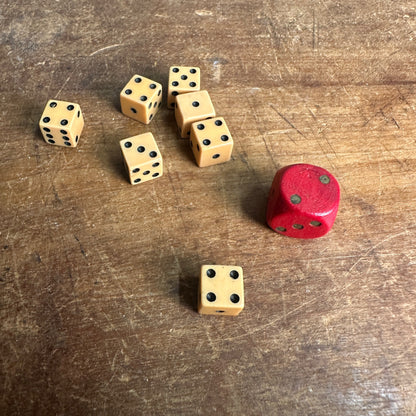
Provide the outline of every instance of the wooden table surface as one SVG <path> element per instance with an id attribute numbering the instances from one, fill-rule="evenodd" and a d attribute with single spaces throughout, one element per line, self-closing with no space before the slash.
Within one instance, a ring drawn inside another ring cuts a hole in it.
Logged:
<path id="1" fill-rule="evenodd" d="M 1 223 L 1 285 L 0 414 L 10 415 L 416 415 L 416 184 L 416 4 L 411 1 L 308 0 L 196 1 L 44 1 L 5 1 L 1 7 L 1 151 L 0 155 Z M 138 73 L 166 85 L 170 65 L 193 65 L 201 67 L 202 88 L 208 90 L 218 115 L 225 117 L 235 141 L 231 162 L 207 168 L 197 168 L 186 139 L 178 139 L 173 113 L 164 105 L 150 125 L 143 125 L 120 113 L 119 92 L 133 74 Z M 299 240 L 280 236 L 265 225 L 266 196 L 278 168 L 301 161 L 327 168 L 339 181 L 342 193 L 339 213 L 331 233 L 317 240 Z M 238 264 L 244 269 L 246 306 L 238 317 L 200 316 L 196 311 L 198 273 L 202 264 Z M 48 98 L 79 102 L 85 116 L 85 127 L 77 149 L 51 146 L 43 141 L 37 124 Z M 150 131 L 154 134 L 164 159 L 164 177 L 134 187 L 127 182 L 119 147 L 120 139 Z"/>

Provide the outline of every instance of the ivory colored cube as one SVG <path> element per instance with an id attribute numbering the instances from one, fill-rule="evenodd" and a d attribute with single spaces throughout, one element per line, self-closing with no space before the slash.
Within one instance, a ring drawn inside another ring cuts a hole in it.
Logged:
<path id="1" fill-rule="evenodd" d="M 244 296 L 243 273 L 242 268 L 238 266 L 216 265 L 203 265 L 201 268 L 199 302 L 198 310 L 200 314 L 229 315 L 236 316 L 241 312 L 244 307 Z"/>
<path id="2" fill-rule="evenodd" d="M 175 116 L 181 138 L 189 138 L 190 134 L 191 124 L 195 122 L 213 117 L 215 117 L 216 113 L 209 95 L 207 91 L 204 90 L 200 91 L 177 95 L 176 97 Z"/>
<path id="3" fill-rule="evenodd" d="M 162 94 L 162 88 L 161 84 L 139 75 L 134 75 L 120 93 L 120 98 L 121 110 L 123 114 L 145 124 L 149 124 L 161 106 Z"/>
<path id="4" fill-rule="evenodd" d="M 139 135 L 121 140 L 120 144 L 126 168 L 128 172 L 131 184 L 136 184 L 145 182 L 154 179 L 163 175 L 163 160 L 155 140 L 152 133 L 146 133 Z"/>
<path id="5" fill-rule="evenodd" d="M 221 163 L 227 162 L 231 157 L 233 146 L 233 139 L 223 117 L 219 117 L 193 123 L 191 127 L 191 133 L 190 142 L 195 158 L 197 165 L 201 167 L 209 166 Z"/>
<path id="6" fill-rule="evenodd" d="M 64 101 L 53 100 L 49 100 L 45 107 L 39 123 L 40 128 L 45 141 L 48 143 L 60 146 L 72 147 L 76 147 L 84 125 L 84 121 L 80 106 L 78 104 Z"/>
<path id="7" fill-rule="evenodd" d="M 172 66 L 169 71 L 168 95 L 167 100 L 168 104 L 168 108 L 174 109 L 175 107 L 176 96 L 180 94 L 198 91 L 200 90 L 200 68 L 196 67 L 178 66 Z"/>

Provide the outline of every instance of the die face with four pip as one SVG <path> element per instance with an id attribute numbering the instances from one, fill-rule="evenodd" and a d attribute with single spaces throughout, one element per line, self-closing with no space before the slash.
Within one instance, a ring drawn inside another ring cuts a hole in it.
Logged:
<path id="1" fill-rule="evenodd" d="M 40 128 L 45 141 L 48 143 L 60 146 L 71 147 L 76 147 L 84 125 L 84 121 L 80 106 L 78 104 L 64 101 L 53 100 L 49 100 L 45 107 L 39 123 Z"/>
<path id="2" fill-rule="evenodd" d="M 203 90 L 201 91 L 193 92 L 179 95 L 176 97 L 175 116 L 181 138 L 189 138 L 190 136 L 191 124 L 195 122 L 210 118 L 215 117 L 215 110 L 209 95 L 207 91 Z"/>
<path id="3" fill-rule="evenodd" d="M 143 134 L 124 139 L 120 141 L 120 145 L 126 168 L 128 172 L 130 181 L 133 185 L 151 180 L 159 177 L 163 175 L 163 160 L 155 140 L 152 133 L 145 133 Z"/>
<path id="4" fill-rule="evenodd" d="M 339 184 L 333 175 L 323 168 L 308 164 L 297 164 L 282 168 L 276 174 L 270 190 L 267 209 L 267 224 L 278 233 L 292 237 L 305 239 L 321 237 L 330 230 L 335 220 L 339 206 L 340 194 Z"/>
<path id="5" fill-rule="evenodd" d="M 223 117 L 218 117 L 191 124 L 191 130 L 190 143 L 197 165 L 201 167 L 210 166 L 228 161 L 231 157 L 233 146 L 233 139 Z"/>
<path id="6" fill-rule="evenodd" d="M 224 315 L 231 315 L 235 316 L 239 314 L 244 307 L 244 296 L 243 273 L 242 268 L 238 266 L 218 265 L 203 265 L 201 268 L 199 291 L 199 299 L 198 310 L 201 314 Z"/>
<path id="7" fill-rule="evenodd" d="M 180 94 L 198 91 L 200 90 L 200 68 L 196 67 L 176 66 L 171 66 L 169 72 L 168 95 L 167 99 L 168 107 L 169 108 L 174 110 L 175 106 L 176 96 Z"/>
<path id="8" fill-rule="evenodd" d="M 161 84 L 139 75 L 134 75 L 120 93 L 120 98 L 121 110 L 123 114 L 145 124 L 149 124 L 161 106 L 162 94 L 162 88 Z"/>

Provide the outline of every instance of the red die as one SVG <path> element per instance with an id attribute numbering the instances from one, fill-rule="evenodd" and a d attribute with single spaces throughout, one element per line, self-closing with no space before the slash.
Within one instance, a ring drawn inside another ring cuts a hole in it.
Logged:
<path id="1" fill-rule="evenodd" d="M 306 239 L 320 237 L 326 234 L 331 228 L 335 220 L 339 205 L 340 195 L 339 185 L 335 177 L 323 168 L 307 164 L 297 164 L 282 168 L 276 174 L 269 195 L 267 211 L 267 223 L 273 230 L 287 236 Z"/>

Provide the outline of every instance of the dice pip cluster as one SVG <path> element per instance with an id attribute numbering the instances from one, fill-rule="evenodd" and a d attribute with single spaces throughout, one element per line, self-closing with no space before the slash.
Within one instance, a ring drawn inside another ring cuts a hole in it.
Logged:
<path id="1" fill-rule="evenodd" d="M 181 138 L 188 138 L 198 167 L 204 167 L 226 162 L 230 160 L 233 147 L 233 140 L 224 118 L 216 116 L 216 112 L 208 92 L 205 90 L 200 90 L 200 69 L 196 67 L 171 66 L 169 73 L 168 102 L 168 108 L 175 110 L 175 117 L 178 127 L 179 134 Z"/>
<path id="2" fill-rule="evenodd" d="M 307 239 L 321 237 L 331 229 L 338 211 L 340 196 L 340 188 L 334 176 L 323 168 L 307 164 L 298 164 L 281 168 L 276 174 L 269 193 L 266 218 L 269 226 L 277 233 L 291 237 Z M 226 162 L 230 160 L 233 148 L 233 140 L 224 118 L 217 115 L 208 91 L 200 89 L 201 72 L 199 67 L 173 66 L 169 69 L 167 96 L 167 106 L 174 111 L 179 137 L 188 139 L 198 167 L 204 167 Z M 238 266 L 214 265 L 202 265 L 199 283 L 198 311 L 202 314 L 223 315 L 238 315 L 244 307 L 243 269 Z M 77 147 L 84 124 L 81 108 L 77 103 L 55 100 L 48 100 L 39 123 L 40 128 L 45 141 L 50 144 L 67 147 Z M 163 176 L 163 159 L 153 134 L 149 132 L 120 140 L 121 151 L 130 182 L 134 185 Z M 153 120 L 162 103 L 162 84 L 135 73 L 119 93 L 122 114 L 147 125 Z"/>
<path id="3" fill-rule="evenodd" d="M 168 108 L 175 110 L 175 116 L 180 137 L 189 139 L 196 163 L 200 167 L 210 166 L 225 162 L 230 160 L 233 147 L 233 140 L 224 118 L 215 116 L 217 115 L 208 92 L 200 89 L 201 77 L 200 67 L 172 66 L 169 70 L 168 90 L 167 97 Z M 44 138 L 47 143 L 62 146 L 76 147 L 84 125 L 82 113 L 79 104 L 55 100 L 49 100 L 42 115 L 39 125 Z M 163 161 L 155 139 L 152 133 L 145 133 L 121 140 L 120 145 L 122 154 L 130 182 L 133 185 L 163 176 Z M 162 84 L 135 73 L 120 92 L 120 100 L 121 110 L 124 115 L 144 124 L 149 124 L 161 107 L 162 99 Z"/>

